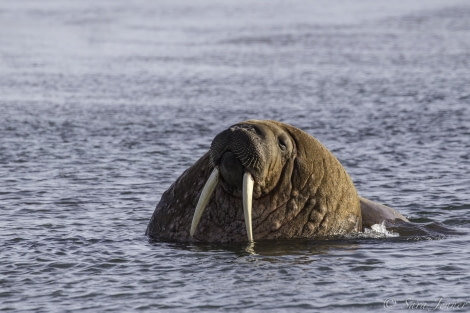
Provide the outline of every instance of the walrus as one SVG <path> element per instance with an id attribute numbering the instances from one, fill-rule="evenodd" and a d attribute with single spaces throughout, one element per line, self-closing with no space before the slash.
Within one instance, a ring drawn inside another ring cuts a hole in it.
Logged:
<path id="1" fill-rule="evenodd" d="M 181 175 L 162 196 L 148 224 L 146 235 L 159 240 L 189 242 L 193 241 L 218 243 L 303 238 L 325 238 L 344 235 L 363 231 L 363 227 L 384 221 L 397 219 L 407 221 L 405 217 L 389 207 L 359 197 L 351 178 L 335 156 L 313 136 L 291 125 L 271 120 L 248 120 L 231 126 L 217 135 L 212 141 L 209 151 Z"/>

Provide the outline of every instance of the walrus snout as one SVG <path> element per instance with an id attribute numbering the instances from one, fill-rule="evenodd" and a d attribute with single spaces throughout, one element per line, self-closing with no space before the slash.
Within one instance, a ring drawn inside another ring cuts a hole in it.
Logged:
<path id="1" fill-rule="evenodd" d="M 242 185 L 243 176 L 245 172 L 245 168 L 237 157 L 231 151 L 227 151 L 222 155 L 219 167 L 220 167 L 220 173 L 224 180 L 233 187 L 237 189 L 241 189 Z"/>
<path id="2" fill-rule="evenodd" d="M 211 196 L 219 182 L 221 176 L 224 181 L 236 189 L 242 189 L 242 203 L 245 221 L 246 232 L 249 242 L 253 242 L 252 219 L 252 206 L 253 190 L 256 176 L 262 169 L 263 161 L 260 141 L 262 140 L 262 130 L 255 125 L 243 124 L 237 124 L 222 132 L 215 137 L 211 145 L 210 151 L 211 161 L 214 167 L 212 172 L 201 192 L 193 217 L 190 230 L 190 236 L 193 237 L 196 231 L 198 224 Z"/>
<path id="3" fill-rule="evenodd" d="M 262 145 L 264 134 L 263 130 L 259 127 L 255 125 L 241 123 L 232 126 L 218 134 L 212 141 L 210 149 L 211 160 L 214 166 L 221 166 L 221 174 L 230 184 L 234 183 L 239 186 L 244 172 L 240 172 L 240 168 L 251 173 L 255 178 L 258 177 L 265 163 Z"/>

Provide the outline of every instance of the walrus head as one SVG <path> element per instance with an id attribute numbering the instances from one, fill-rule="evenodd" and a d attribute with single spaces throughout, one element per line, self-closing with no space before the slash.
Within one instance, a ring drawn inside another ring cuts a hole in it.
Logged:
<path id="1" fill-rule="evenodd" d="M 190 235 L 193 236 L 206 205 L 215 187 L 219 181 L 219 174 L 221 177 L 220 184 L 227 193 L 236 194 L 242 193 L 246 231 L 249 241 L 253 241 L 252 224 L 252 202 L 253 194 L 256 199 L 268 194 L 278 185 L 282 171 L 286 163 L 292 156 L 295 151 L 292 138 L 279 126 L 267 121 L 257 121 L 253 120 L 234 125 L 216 136 L 212 142 L 210 150 L 211 162 L 215 167 L 201 194 L 193 218 Z"/>
<path id="2" fill-rule="evenodd" d="M 336 158 L 316 139 L 300 129 L 280 122 L 271 121 L 250 120 L 233 125 L 215 136 L 208 152 L 180 176 L 176 181 L 162 196 L 145 232 L 152 237 L 166 240 L 218 242 L 248 241 L 271 239 L 317 238 L 360 231 L 362 221 L 359 200 L 356 190 L 349 176 Z"/>
<path id="3" fill-rule="evenodd" d="M 211 160 L 213 165 L 220 168 L 220 173 L 224 180 L 228 185 L 223 186 L 229 193 L 233 188 L 240 189 L 242 185 L 242 179 L 245 174 L 250 174 L 256 183 L 256 190 L 255 194 L 258 198 L 263 194 L 269 193 L 276 185 L 279 180 L 281 170 L 294 152 L 294 146 L 291 137 L 282 129 L 278 126 L 266 121 L 248 121 L 233 126 L 217 135 L 212 142 L 210 150 Z"/>

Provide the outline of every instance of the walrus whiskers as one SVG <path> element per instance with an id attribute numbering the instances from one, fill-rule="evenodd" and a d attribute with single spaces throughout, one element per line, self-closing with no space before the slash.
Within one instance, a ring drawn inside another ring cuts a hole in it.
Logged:
<path id="1" fill-rule="evenodd" d="M 214 191 L 219 179 L 219 171 L 218 167 L 215 167 L 206 183 L 203 188 L 194 213 L 190 230 L 190 236 L 193 237 L 201 217 L 209 201 L 211 196 Z"/>

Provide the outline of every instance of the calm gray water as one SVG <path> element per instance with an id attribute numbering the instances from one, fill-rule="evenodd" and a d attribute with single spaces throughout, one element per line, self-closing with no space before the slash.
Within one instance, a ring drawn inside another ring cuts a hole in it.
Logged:
<path id="1" fill-rule="evenodd" d="M 390 1 L 382 0 L 286 1 L 94 1 L 4 1 L 0 5 L 0 310 L 19 312 L 186 312 L 209 311 L 226 312 L 411 311 L 470 311 L 470 2 L 466 1 Z M 342 161 L 362 195 L 394 207 L 415 223 L 415 230 L 400 230 L 400 237 L 380 238 L 373 236 L 321 242 L 307 241 L 257 243 L 251 251 L 243 246 L 192 245 L 152 242 L 143 234 L 157 202 L 172 182 L 207 150 L 213 137 L 227 126 L 249 118 L 274 119 L 293 124 L 318 138 Z"/>

